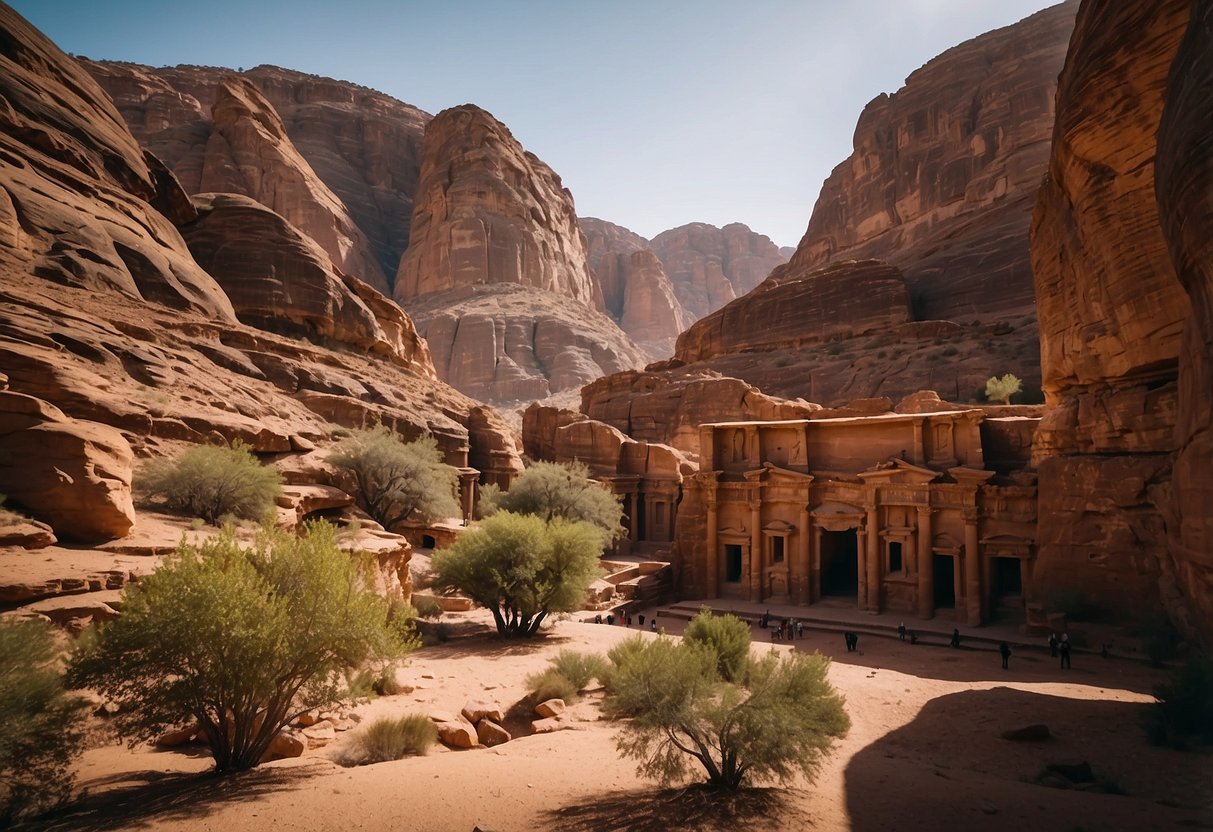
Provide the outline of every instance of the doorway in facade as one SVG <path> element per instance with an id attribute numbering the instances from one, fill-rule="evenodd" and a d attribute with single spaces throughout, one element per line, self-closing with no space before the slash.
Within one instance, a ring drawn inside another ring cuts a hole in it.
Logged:
<path id="1" fill-rule="evenodd" d="M 956 603 L 955 584 L 955 558 L 949 555 L 933 554 L 933 579 L 935 608 L 955 608 Z"/>
<path id="2" fill-rule="evenodd" d="M 823 531 L 821 537 L 821 592 L 823 596 L 841 596 L 858 597 L 858 548 L 856 531 L 852 529 L 839 532 Z"/>
<path id="3" fill-rule="evenodd" d="M 998 620 L 1006 622 L 1021 622 L 1025 615 L 1022 592 L 1022 560 L 1014 557 L 995 557 L 993 561 L 993 585 L 994 615 Z"/>
<path id="4" fill-rule="evenodd" d="M 742 576 L 743 548 L 740 544 L 724 544 L 725 580 L 728 583 L 740 583 Z"/>

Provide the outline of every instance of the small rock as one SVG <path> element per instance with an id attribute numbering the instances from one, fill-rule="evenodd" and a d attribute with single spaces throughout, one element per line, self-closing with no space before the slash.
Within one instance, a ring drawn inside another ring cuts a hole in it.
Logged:
<path id="1" fill-rule="evenodd" d="M 566 704 L 563 699 L 557 698 L 553 698 L 540 703 L 535 708 L 535 713 L 542 718 L 556 717 L 564 713 L 566 709 Z"/>
<path id="2" fill-rule="evenodd" d="M 169 748 L 182 746 L 194 739 L 200 729 L 196 722 L 186 726 L 175 730 L 171 730 L 159 736 L 154 742 L 156 746 Z"/>
<path id="3" fill-rule="evenodd" d="M 487 747 L 491 747 L 509 742 L 512 738 L 511 734 L 505 729 L 494 721 L 486 718 L 480 720 L 477 724 L 477 735 L 480 742 Z"/>
<path id="4" fill-rule="evenodd" d="M 472 748 L 479 745 L 479 739 L 475 728 L 469 723 L 460 720 L 458 721 L 437 723 L 439 738 L 443 744 L 453 748 Z"/>
<path id="5" fill-rule="evenodd" d="M 299 757 L 304 753 L 307 743 L 302 733 L 294 729 L 284 728 L 275 736 L 260 762 L 267 762 L 279 759 Z"/>
<path id="6" fill-rule="evenodd" d="M 538 734 L 549 733 L 561 730 L 564 726 L 557 718 L 552 717 L 543 719 L 532 721 L 531 725 L 533 734 Z"/>
<path id="7" fill-rule="evenodd" d="M 486 702 L 476 701 L 469 701 L 463 708 L 461 712 L 464 718 L 474 725 L 484 718 L 500 723 L 505 719 L 500 707 Z"/>

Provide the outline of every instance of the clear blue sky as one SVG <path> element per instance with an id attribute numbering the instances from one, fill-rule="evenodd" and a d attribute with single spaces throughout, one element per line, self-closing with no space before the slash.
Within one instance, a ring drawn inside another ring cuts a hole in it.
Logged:
<path id="1" fill-rule="evenodd" d="M 823 179 L 850 153 L 854 125 L 863 106 L 878 93 L 896 91 L 910 72 L 949 47 L 1052 4 L 1044 0 L 682 0 L 497 0 L 352 0 L 333 4 L 304 0 L 214 0 L 204 3 L 133 0 L 15 0 L 11 5 L 68 53 L 163 66 L 184 63 L 248 68 L 263 62 L 356 82 L 385 92 L 432 113 L 467 101 L 480 105 L 507 124 L 521 142 L 556 170 L 573 193 L 579 214 L 611 220 L 647 237 L 688 222 L 744 222 L 782 245 L 795 245 L 803 233 Z"/>

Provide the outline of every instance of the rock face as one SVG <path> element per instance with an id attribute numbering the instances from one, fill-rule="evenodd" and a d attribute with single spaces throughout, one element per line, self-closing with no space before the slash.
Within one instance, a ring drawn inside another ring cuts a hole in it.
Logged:
<path id="1" fill-rule="evenodd" d="M 231 190 L 261 199 L 247 188 L 221 187 L 217 181 L 203 182 L 208 150 L 224 152 L 210 145 L 215 126 L 210 114 L 224 84 L 246 81 L 258 89 L 282 124 L 292 145 L 343 207 L 325 221 L 333 227 L 351 222 L 364 237 L 350 252 L 375 260 L 374 267 L 341 260 L 339 247 L 331 250 L 322 237 L 318 239 L 340 267 L 385 290 L 376 274 L 393 276 L 408 242 L 412 208 L 418 181 L 422 135 L 430 116 L 415 107 L 357 85 L 271 66 L 258 66 L 244 73 L 209 67 L 150 68 L 132 63 L 81 61 L 110 95 L 138 141 L 168 163 L 192 193 L 210 190 Z M 288 219 L 310 233 L 308 224 L 289 214 Z"/>
<path id="2" fill-rule="evenodd" d="M 205 314 L 217 321 L 235 321 L 232 307 L 214 280 L 193 262 L 173 225 L 147 203 L 156 196 L 156 183 L 141 151 L 103 91 L 78 67 L 9 8 L 0 6 L 0 30 L 8 34 L 0 58 L 0 84 L 6 104 L 0 111 L 0 267 L 6 289 L 9 274 L 37 274 L 40 280 L 106 293 L 118 292 L 136 301 L 146 300 Z"/>
<path id="3" fill-rule="evenodd" d="M 415 297 L 482 284 L 510 283 L 549 291 L 601 309 L 586 262 L 585 247 L 570 196 L 553 170 L 523 149 L 505 126 L 479 107 L 464 105 L 443 111 L 427 125 L 409 246 L 396 277 L 395 297 L 407 310 Z"/>
<path id="4" fill-rule="evenodd" d="M 430 345 L 439 376 L 466 393 L 494 403 L 529 401 L 579 386 L 606 373 L 642 365 L 646 357 L 601 309 L 603 301 L 591 276 L 572 200 L 552 170 L 520 146 L 506 128 L 485 111 L 467 104 L 439 114 L 427 127 L 420 185 L 413 221 L 411 243 L 397 275 L 395 296 L 413 318 Z"/>
<path id="5" fill-rule="evenodd" d="M 671 280 L 677 298 L 692 320 L 697 320 L 748 292 L 764 280 L 774 268 L 788 259 L 768 237 L 755 233 L 742 223 L 733 223 L 720 228 L 704 223 L 693 223 L 661 233 L 650 242 L 650 246 L 659 258 Z"/>
<path id="6" fill-rule="evenodd" d="M 232 194 L 202 194 L 193 199 L 199 218 L 182 229 L 194 259 L 217 278 L 231 300 L 241 321 L 255 327 L 350 346 L 359 350 L 383 354 L 423 376 L 436 378 L 428 348 L 401 310 L 366 284 L 356 287 L 356 279 L 343 276 L 316 243 L 277 214 L 251 198 Z"/>
<path id="7" fill-rule="evenodd" d="M 1128 613 L 1149 612 L 1161 605 L 1190 633 L 1210 632 L 1213 621 L 1207 548 L 1211 508 L 1207 461 L 1209 413 L 1207 291 L 1207 180 L 1209 129 L 1207 101 L 1191 91 L 1209 83 L 1207 27 L 1195 26 L 1183 60 L 1175 59 L 1188 22 L 1189 2 L 1170 0 L 1145 6 L 1089 1 L 1082 6 L 1059 85 L 1050 174 L 1039 195 L 1034 216 L 1032 252 L 1041 329 L 1044 388 L 1052 409 L 1037 431 L 1034 449 L 1042 496 L 1035 581 L 1044 586 L 1086 592 Z M 1206 455 L 1198 473 L 1192 469 L 1190 451 Z M 1167 129 L 1156 144 L 1165 108 Z"/>
<path id="8" fill-rule="evenodd" d="M 789 277 L 839 259 L 880 258 L 900 267 L 905 273 L 917 319 L 955 320 L 975 316 L 1030 314 L 1034 292 L 1027 237 L 1035 193 L 1048 164 L 1056 76 L 1061 68 L 1078 3 L 1071 0 L 1005 28 L 989 32 L 946 51 L 909 76 L 899 92 L 880 95 L 867 105 L 856 126 L 853 155 L 836 168 L 823 186 L 807 230 L 784 274 Z"/>
<path id="9" fill-rule="evenodd" d="M 333 438 L 334 426 L 388 425 L 408 438 L 433 433 L 450 463 L 462 466 L 472 457 L 497 467 L 484 472 L 489 481 L 506 481 L 522 467 L 515 440 L 501 417 L 434 379 L 405 316 L 353 277 L 341 276 L 348 295 L 332 284 L 337 271 L 305 275 L 325 282 L 291 285 L 311 302 L 363 305 L 379 329 L 361 312 L 361 347 L 338 338 L 347 326 L 311 319 L 306 325 L 332 329 L 336 348 L 244 325 L 218 282 L 198 265 L 179 232 L 155 204 L 184 224 L 203 222 L 169 172 L 149 163 L 99 86 L 74 62 L 5 6 L 0 8 L 0 97 L 9 104 L 0 110 L 0 363 L 10 390 L 57 407 L 68 419 L 109 425 L 95 443 L 119 462 L 95 462 L 83 439 L 73 452 L 74 466 L 57 459 L 57 451 L 79 437 L 58 434 L 23 443 L 20 459 L 41 454 L 76 483 L 120 494 L 121 459 L 168 452 L 170 442 L 213 442 L 241 438 L 259 453 L 286 453 Z M 268 261 L 279 255 L 274 244 L 305 251 L 271 215 L 261 218 L 284 236 L 260 254 Z M 106 521 L 97 535 L 119 533 L 130 518 L 121 504 L 116 518 Z M 263 325 L 286 329 L 288 313 Z M 55 529 L 60 536 L 91 536 L 95 533 Z M 246 294 L 241 308 L 266 308 Z M 7 483 L 0 490 L 16 496 L 18 488 Z"/>
<path id="10" fill-rule="evenodd" d="M 0 488 L 12 501 L 52 527 L 58 537 L 87 542 L 100 542 L 124 536 L 135 522 L 131 493 L 133 455 L 129 444 L 118 431 L 106 425 L 72 420 L 52 405 L 28 395 L 0 390 L 0 481 Z"/>
<path id="11" fill-rule="evenodd" d="M 662 359 L 672 354 L 675 338 L 692 322 L 675 295 L 674 289 L 658 257 L 649 247 L 648 241 L 623 227 L 596 218 L 580 218 L 580 225 L 586 237 L 589 266 L 600 290 L 605 310 L 636 343 L 653 359 Z"/>

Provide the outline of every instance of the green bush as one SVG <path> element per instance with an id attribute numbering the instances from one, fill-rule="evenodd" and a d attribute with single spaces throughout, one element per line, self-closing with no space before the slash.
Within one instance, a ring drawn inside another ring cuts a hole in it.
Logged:
<path id="1" fill-rule="evenodd" d="M 708 785 L 727 790 L 758 782 L 790 783 L 798 772 L 811 782 L 836 737 L 844 736 L 851 725 L 841 698 L 826 679 L 829 661 L 819 654 L 788 653 L 782 660 L 774 650 L 761 659 L 747 658 L 743 685 L 723 681 L 718 674 L 716 653 L 702 644 L 657 637 L 619 652 L 604 707 L 609 715 L 627 718 L 615 740 L 621 755 L 637 760 L 639 773 L 667 785 L 688 778 L 696 762 L 706 772 Z"/>
<path id="2" fill-rule="evenodd" d="M 578 697 L 579 687 L 555 668 L 550 666 L 538 672 L 530 675 L 526 679 L 527 687 L 539 702 L 555 698 L 561 699 L 567 702 L 575 701 Z"/>
<path id="3" fill-rule="evenodd" d="M 1156 744 L 1169 744 L 1182 750 L 1193 743 L 1213 744 L 1213 656 L 1198 651 L 1174 674 L 1171 680 L 1155 688 L 1156 701 L 1147 716 L 1147 730 L 1150 740 Z"/>
<path id="4" fill-rule="evenodd" d="M 198 720 L 220 772 L 242 771 L 258 764 L 276 733 L 300 715 L 350 698 L 341 681 L 344 671 L 391 664 L 416 642 L 402 639 L 400 629 L 389 621 L 387 601 L 376 593 L 365 563 L 337 549 L 333 526 L 315 522 L 297 536 L 265 526 L 252 548 L 243 549 L 230 529 L 196 547 L 184 542 L 151 574 L 124 592 L 122 616 L 100 628 L 96 639 L 82 644 L 73 657 L 69 678 L 76 687 L 90 687 L 121 706 L 114 720 L 119 732 L 133 743 L 149 740 L 189 719 Z"/>
<path id="5" fill-rule="evenodd" d="M 607 543 L 625 533 L 622 523 L 623 512 L 620 498 L 600 483 L 590 478 L 589 468 L 580 462 L 566 463 L 539 462 L 529 466 L 514 482 L 506 492 L 481 489 L 481 511 L 487 517 L 498 511 L 537 516 L 549 522 L 558 519 L 587 522 L 601 530 Z"/>
<path id="6" fill-rule="evenodd" d="M 689 623 L 683 635 L 684 642 L 703 644 L 716 656 L 717 673 L 727 682 L 739 682 L 745 669 L 751 642 L 749 624 L 730 614 L 715 616 L 706 606 Z"/>
<path id="7" fill-rule="evenodd" d="M 71 796 L 74 780 L 71 761 L 83 748 L 82 700 L 66 693 L 60 668 L 60 655 L 50 626 L 42 622 L 0 619 L 0 828 L 5 828 L 22 815 L 51 808 Z"/>
<path id="8" fill-rule="evenodd" d="M 603 671 L 605 675 L 599 679 L 608 693 L 615 692 L 615 680 L 618 668 L 625 666 L 638 654 L 644 651 L 649 639 L 637 634 L 612 646 L 607 652 L 607 666 Z"/>
<path id="9" fill-rule="evenodd" d="M 426 755 L 438 736 L 437 728 L 427 716 L 416 714 L 411 714 L 398 717 L 380 717 L 353 735 L 349 744 L 337 761 L 346 766 L 355 766 L 397 760 L 409 755 Z"/>
<path id="10" fill-rule="evenodd" d="M 440 602 L 434 598 L 429 596 L 413 596 L 413 602 L 417 616 L 423 619 L 430 620 L 435 620 L 441 617 L 444 611 Z"/>
<path id="11" fill-rule="evenodd" d="M 170 512 L 201 518 L 214 526 L 227 516 L 258 520 L 263 519 L 272 509 L 281 491 L 282 477 L 275 468 L 263 466 L 246 444 L 236 439 L 230 447 L 214 446 L 197 446 L 189 449 L 173 460 L 163 459 L 149 462 L 141 468 L 135 482 L 137 491 Z"/>
<path id="12" fill-rule="evenodd" d="M 406 443 L 384 426 L 358 431 L 336 445 L 326 459 L 353 480 L 352 491 L 358 506 L 389 531 L 414 516 L 426 519 L 439 519 L 459 515 L 460 507 L 457 499 L 458 473 L 455 468 L 444 463 L 435 439 L 428 436 Z"/>
<path id="13" fill-rule="evenodd" d="M 601 682 L 607 666 L 607 662 L 601 655 L 574 651 L 565 649 L 561 651 L 550 660 L 550 665 L 572 683 L 579 692 L 588 688 L 592 680 L 596 679 Z"/>
<path id="14" fill-rule="evenodd" d="M 600 575 L 601 529 L 587 522 L 545 521 L 539 517 L 501 511 L 489 517 L 459 536 L 451 548 L 436 552 L 431 562 L 437 576 L 433 586 L 440 591 L 457 589 L 491 611 L 499 633 L 504 636 L 530 636 L 537 633 L 542 622 L 552 613 L 580 609 L 589 586 Z"/>

